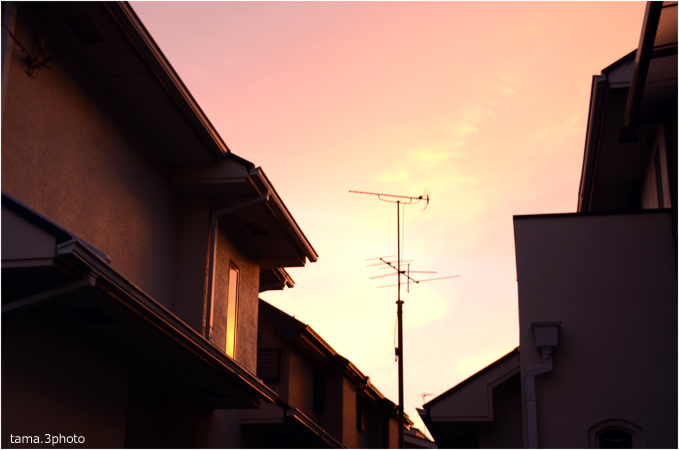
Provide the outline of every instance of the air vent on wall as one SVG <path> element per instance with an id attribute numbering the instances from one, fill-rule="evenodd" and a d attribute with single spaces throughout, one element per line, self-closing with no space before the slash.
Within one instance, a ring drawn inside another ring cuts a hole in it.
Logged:
<path id="1" fill-rule="evenodd" d="M 257 352 L 257 376 L 265 382 L 271 382 L 280 381 L 281 348 L 276 348 L 262 349 L 260 348 Z"/>

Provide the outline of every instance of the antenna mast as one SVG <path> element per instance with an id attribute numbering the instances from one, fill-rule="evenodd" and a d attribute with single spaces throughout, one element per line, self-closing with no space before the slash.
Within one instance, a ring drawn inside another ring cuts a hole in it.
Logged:
<path id="1" fill-rule="evenodd" d="M 396 352 L 398 359 L 398 389 L 399 401 L 398 410 L 399 432 L 399 449 L 405 448 L 404 435 L 405 424 L 404 409 L 403 357 L 403 323 L 402 319 L 403 311 L 402 307 L 404 302 L 401 298 L 401 276 L 405 274 L 401 267 L 401 250 L 400 227 L 400 207 L 402 202 L 404 205 L 415 204 L 423 200 L 426 201 L 425 209 L 429 202 L 429 195 L 411 196 L 396 195 L 359 191 L 348 191 L 352 193 L 377 196 L 379 200 L 396 203 L 397 207 L 397 279 L 398 293 L 397 302 L 398 342 Z"/>

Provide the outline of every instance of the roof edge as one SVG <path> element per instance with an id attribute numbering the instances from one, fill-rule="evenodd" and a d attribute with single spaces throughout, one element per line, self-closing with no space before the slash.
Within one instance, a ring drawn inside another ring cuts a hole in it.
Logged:
<path id="1" fill-rule="evenodd" d="M 203 140 L 215 158 L 222 158 L 231 153 L 230 150 L 191 94 L 190 92 L 139 18 L 129 2 L 103 2 L 103 6 L 117 22 L 130 41 L 150 67 L 152 71 L 185 114 L 187 120 Z"/>
<path id="2" fill-rule="evenodd" d="M 311 262 L 316 262 L 318 259 L 318 254 L 313 247 L 278 194 L 261 167 L 257 167 L 249 170 L 248 172 L 255 184 L 262 194 L 269 193 L 270 199 L 267 203 L 278 218 L 285 229 L 297 245 L 302 258 L 307 259 Z"/>
<path id="3" fill-rule="evenodd" d="M 427 410 L 433 405 L 441 401 L 445 397 L 454 392 L 462 388 L 473 381 L 515 356 L 519 356 L 519 347 L 516 347 L 511 351 L 467 378 L 423 405 L 423 407 Z"/>

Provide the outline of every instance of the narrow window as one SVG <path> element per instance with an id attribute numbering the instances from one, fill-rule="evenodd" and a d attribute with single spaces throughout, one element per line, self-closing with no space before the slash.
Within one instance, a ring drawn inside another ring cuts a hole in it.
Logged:
<path id="1" fill-rule="evenodd" d="M 227 309 L 226 332 L 226 342 L 225 353 L 235 359 L 236 335 L 239 283 L 239 270 L 235 265 L 231 264 L 230 267 L 228 283 Z"/>
<path id="2" fill-rule="evenodd" d="M 598 448 L 605 449 L 629 449 L 633 448 L 633 439 L 631 434 L 625 431 L 617 429 L 613 429 L 599 433 L 598 440 Z"/>
<path id="3" fill-rule="evenodd" d="M 367 427 L 367 413 L 365 405 L 361 400 L 357 398 L 356 407 L 356 423 L 357 429 L 361 431 L 365 431 Z"/>
<path id="4" fill-rule="evenodd" d="M 661 148 L 657 147 L 654 156 L 654 164 L 656 184 L 657 195 L 658 203 L 658 208 L 664 208 L 664 201 L 663 176 L 661 160 L 660 153 L 660 149 Z"/>
<path id="5" fill-rule="evenodd" d="M 611 419 L 600 422 L 591 428 L 588 433 L 589 448 L 644 448 L 643 435 L 642 429 L 636 425 L 628 421 L 621 419 Z"/>

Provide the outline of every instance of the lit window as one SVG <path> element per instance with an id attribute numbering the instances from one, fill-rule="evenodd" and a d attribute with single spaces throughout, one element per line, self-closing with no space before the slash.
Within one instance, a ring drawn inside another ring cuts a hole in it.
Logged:
<path id="1" fill-rule="evenodd" d="M 237 318 L 237 310 L 239 286 L 239 269 L 231 263 L 230 267 L 228 283 L 226 333 L 226 343 L 225 350 L 226 354 L 232 357 L 235 357 L 236 338 Z"/>

